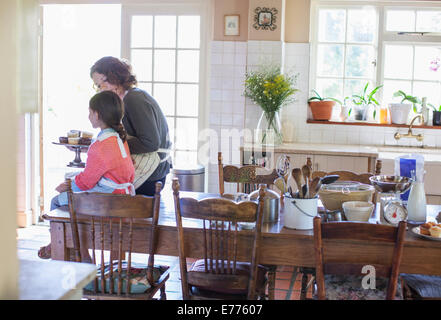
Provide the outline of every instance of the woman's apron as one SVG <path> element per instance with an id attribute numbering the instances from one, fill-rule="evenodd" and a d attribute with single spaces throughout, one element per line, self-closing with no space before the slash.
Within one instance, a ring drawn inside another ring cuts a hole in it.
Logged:
<path id="1" fill-rule="evenodd" d="M 170 157 L 170 149 L 163 149 L 161 148 L 154 152 L 139 154 L 133 154 L 132 157 L 134 161 L 135 173 L 135 177 L 133 185 L 137 188 L 143 184 L 154 172 L 156 170 L 160 163 L 166 162 Z M 165 153 L 166 155 L 162 160 L 160 158 L 158 153 Z"/>

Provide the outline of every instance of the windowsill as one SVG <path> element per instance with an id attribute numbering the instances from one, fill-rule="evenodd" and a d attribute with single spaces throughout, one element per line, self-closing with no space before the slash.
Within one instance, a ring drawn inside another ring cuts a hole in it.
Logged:
<path id="1" fill-rule="evenodd" d="M 331 121 L 324 121 L 312 120 L 308 119 L 307 122 L 309 124 L 335 125 L 344 125 L 365 126 L 390 127 L 403 128 L 407 128 L 410 126 L 407 124 L 381 124 L 376 122 L 358 121 L 349 122 Z M 417 125 L 413 125 L 412 128 L 419 129 L 436 129 L 440 130 L 441 126 L 418 125 Z"/>

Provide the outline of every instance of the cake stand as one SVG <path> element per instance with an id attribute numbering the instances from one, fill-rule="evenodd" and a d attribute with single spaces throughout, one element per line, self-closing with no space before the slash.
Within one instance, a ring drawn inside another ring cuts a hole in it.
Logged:
<path id="1" fill-rule="evenodd" d="M 53 142 L 53 144 L 60 145 L 62 145 L 66 147 L 70 150 L 75 152 L 75 157 L 73 161 L 69 162 L 68 167 L 81 168 L 85 168 L 85 163 L 81 161 L 81 149 L 85 148 L 88 149 L 90 145 L 83 145 L 77 144 L 79 145 L 69 144 L 63 143 Z"/>

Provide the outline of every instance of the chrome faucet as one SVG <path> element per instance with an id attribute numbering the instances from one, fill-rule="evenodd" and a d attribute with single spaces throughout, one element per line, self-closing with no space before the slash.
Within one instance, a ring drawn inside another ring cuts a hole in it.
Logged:
<path id="1" fill-rule="evenodd" d="M 418 114 L 411 120 L 409 128 L 407 134 L 401 134 L 398 132 L 395 133 L 394 136 L 395 139 L 398 140 L 401 138 L 415 138 L 419 141 L 423 141 L 424 137 L 422 134 L 418 134 L 416 135 L 412 133 L 412 127 L 416 119 L 420 118 L 420 123 L 424 123 L 424 119 L 422 114 Z"/>

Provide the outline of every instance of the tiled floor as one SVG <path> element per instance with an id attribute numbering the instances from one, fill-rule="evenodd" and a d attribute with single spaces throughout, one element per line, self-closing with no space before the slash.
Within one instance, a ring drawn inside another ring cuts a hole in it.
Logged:
<path id="1" fill-rule="evenodd" d="M 37 252 L 40 247 L 48 244 L 50 241 L 49 227 L 45 226 L 32 226 L 30 227 L 17 229 L 18 249 L 19 258 L 30 260 L 39 259 Z M 287 266 L 278 266 L 276 274 L 276 282 L 275 299 L 280 300 L 298 300 L 300 296 L 301 280 L 302 274 L 295 268 Z M 172 300 L 181 300 L 182 298 L 178 257 L 162 256 L 157 255 L 155 259 L 155 263 L 160 264 L 169 265 L 171 269 L 170 279 L 167 281 L 166 288 L 167 299 Z M 133 254 L 132 260 L 138 262 L 146 262 L 146 255 L 140 254 Z M 311 292 L 308 291 L 307 298 L 311 298 Z"/>

